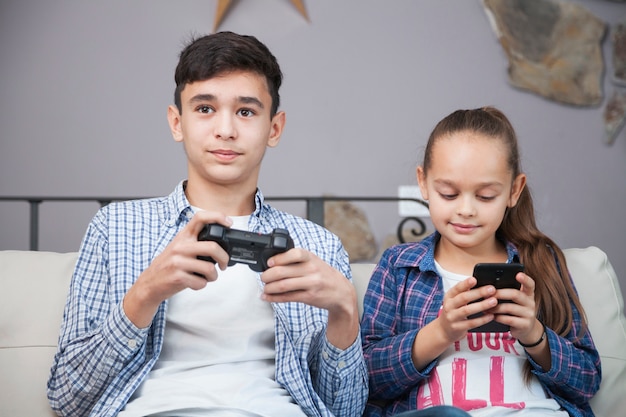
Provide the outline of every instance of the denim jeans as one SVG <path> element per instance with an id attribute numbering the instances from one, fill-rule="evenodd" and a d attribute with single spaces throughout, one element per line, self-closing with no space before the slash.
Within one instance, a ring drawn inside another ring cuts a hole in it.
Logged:
<path id="1" fill-rule="evenodd" d="M 420 410 L 408 411 L 404 412 L 394 415 L 394 417 L 467 417 L 471 415 L 466 412 L 456 407 L 442 405 L 444 406 L 437 406 L 424 409 Z"/>

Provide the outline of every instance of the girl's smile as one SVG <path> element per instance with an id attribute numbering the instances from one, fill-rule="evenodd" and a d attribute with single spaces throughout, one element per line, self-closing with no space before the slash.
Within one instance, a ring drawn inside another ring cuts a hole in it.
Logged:
<path id="1" fill-rule="evenodd" d="M 441 138 L 433 145 L 431 164 L 427 174 L 418 168 L 418 181 L 423 195 L 429 202 L 431 217 L 434 226 L 441 235 L 441 239 L 450 250 L 457 251 L 470 252 L 475 256 L 485 256 L 490 257 L 502 249 L 496 240 L 496 233 L 503 219 L 507 209 L 513 202 L 513 175 L 507 164 L 506 148 L 502 142 L 494 138 L 467 131 L 460 131 Z"/>
<path id="2" fill-rule="evenodd" d="M 450 224 L 458 234 L 470 234 L 474 232 L 474 231 L 478 229 L 478 226 L 466 224 L 454 223 L 451 222 Z"/>

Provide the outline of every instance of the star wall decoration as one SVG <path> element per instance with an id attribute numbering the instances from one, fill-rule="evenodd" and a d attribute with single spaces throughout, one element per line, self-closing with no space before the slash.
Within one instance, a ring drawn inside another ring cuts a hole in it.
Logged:
<path id="1" fill-rule="evenodd" d="M 232 4 L 232 0 L 218 0 L 214 21 L 213 32 L 217 31 L 225 16 Z M 303 0 L 290 0 L 293 6 L 295 6 L 299 13 L 308 21 L 310 21 L 304 5 Z"/>

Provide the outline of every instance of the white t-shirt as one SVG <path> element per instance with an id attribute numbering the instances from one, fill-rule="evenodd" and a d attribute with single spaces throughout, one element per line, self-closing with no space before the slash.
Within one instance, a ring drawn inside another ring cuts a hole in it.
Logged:
<path id="1" fill-rule="evenodd" d="M 420 387 L 418 395 L 418 408 L 434 405 L 445 404 L 457 406 L 467 411 L 474 417 L 509 416 L 568 416 L 567 412 L 560 410 L 559 404 L 553 399 L 547 397 L 537 378 L 533 376 L 529 385 L 525 384 L 523 378 L 523 367 L 527 359 L 526 352 L 509 333 L 491 333 L 469 332 L 466 337 L 451 346 L 439 357 L 439 363 L 428 380 Z M 445 291 L 468 277 L 443 270 L 437 262 L 437 269 L 443 279 Z"/>
<path id="2" fill-rule="evenodd" d="M 161 354 L 155 366 L 121 413 L 119 417 L 154 416 L 286 417 L 305 416 L 299 406 L 293 402 L 287 391 L 275 382 L 275 349 L 274 312 L 270 304 L 260 299 L 261 289 L 260 274 L 251 270 L 247 265 L 235 264 L 224 271 L 218 270 L 218 279 L 197 292 L 187 288 L 169 299 L 164 340 Z M 247 230 L 249 216 L 233 217 L 235 229 Z"/>

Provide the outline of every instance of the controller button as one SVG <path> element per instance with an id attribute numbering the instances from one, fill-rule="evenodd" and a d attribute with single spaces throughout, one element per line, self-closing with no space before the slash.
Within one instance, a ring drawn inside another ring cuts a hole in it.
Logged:
<path id="1" fill-rule="evenodd" d="M 221 238 L 223 234 L 223 228 L 217 225 L 212 225 L 209 229 L 209 236 L 217 238 Z"/>
<path id="2" fill-rule="evenodd" d="M 276 247 L 283 248 L 287 247 L 287 240 L 285 237 L 281 236 L 275 236 L 274 239 L 273 246 Z"/>

